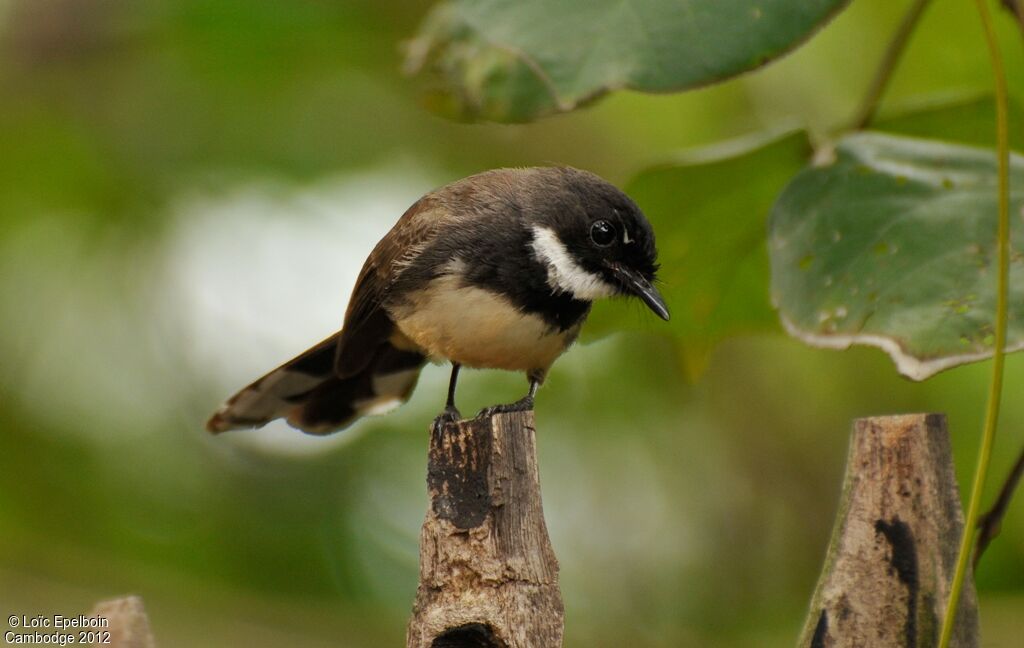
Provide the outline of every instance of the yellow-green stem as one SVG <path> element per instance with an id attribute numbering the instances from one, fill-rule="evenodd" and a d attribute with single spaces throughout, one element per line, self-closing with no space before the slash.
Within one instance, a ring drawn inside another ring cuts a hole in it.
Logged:
<path id="1" fill-rule="evenodd" d="M 976 523 L 980 510 L 981 497 L 991 455 L 999 414 L 1003 377 L 1004 355 L 1007 324 L 1008 273 L 1009 261 L 1009 181 L 1008 100 L 1005 73 L 990 14 L 985 0 L 975 0 L 983 28 L 995 79 L 997 118 L 998 194 L 998 287 L 992 374 L 984 427 L 975 471 L 953 580 L 943 619 L 939 647 L 948 648 L 956 619 L 956 614 L 976 532 Z"/>

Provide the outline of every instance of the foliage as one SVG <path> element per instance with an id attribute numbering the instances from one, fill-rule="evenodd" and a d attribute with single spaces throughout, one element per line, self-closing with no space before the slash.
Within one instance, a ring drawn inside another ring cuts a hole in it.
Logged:
<path id="1" fill-rule="evenodd" d="M 919 381 L 951 366 L 991 356 L 993 346 L 995 299 L 996 162 L 990 151 L 936 141 L 865 133 L 850 135 L 838 141 L 833 158 L 804 170 L 788 185 L 773 208 L 770 227 L 773 294 L 788 332 L 813 345 L 840 349 L 856 343 L 875 345 L 889 352 L 903 375 Z M 1024 349 L 1024 258 L 1016 257 L 1012 269 L 1008 350 Z M 1024 158 L 1014 160 L 1011 183 L 1024 184 Z M 1018 195 L 1011 208 L 1018 213 L 1024 205 L 1024 195 Z M 1024 232 L 1017 228 L 1014 247 L 1022 249 Z"/>
<path id="2" fill-rule="evenodd" d="M 570 0 L 450 0 L 435 7 L 408 48 L 407 68 L 427 75 L 428 105 L 445 114 L 469 120 L 525 121 L 550 112 L 571 110 L 611 90 L 629 88 L 651 92 L 665 92 L 703 86 L 763 65 L 794 47 L 844 6 L 847 0 L 815 0 L 809 1 L 769 0 L 752 5 L 741 0 L 601 0 L 581 3 Z"/>

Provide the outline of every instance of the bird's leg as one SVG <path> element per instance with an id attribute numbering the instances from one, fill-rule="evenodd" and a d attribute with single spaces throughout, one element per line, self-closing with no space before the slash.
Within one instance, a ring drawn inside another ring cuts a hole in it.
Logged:
<path id="1" fill-rule="evenodd" d="M 528 376 L 530 383 L 528 394 L 521 399 L 512 403 L 495 405 L 483 409 L 478 413 L 477 418 L 483 418 L 492 416 L 495 414 L 502 413 L 526 411 L 532 410 L 534 407 L 535 396 L 539 386 L 543 380 L 543 374 L 531 372 Z"/>
<path id="2" fill-rule="evenodd" d="M 461 414 L 455 405 L 455 393 L 458 376 L 461 364 L 453 362 L 445 408 L 435 419 L 432 425 L 435 430 L 447 424 L 457 421 L 461 419 Z"/>

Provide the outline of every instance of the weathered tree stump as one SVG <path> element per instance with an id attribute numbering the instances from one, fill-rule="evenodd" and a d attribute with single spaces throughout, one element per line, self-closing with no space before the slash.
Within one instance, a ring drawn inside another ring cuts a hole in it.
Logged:
<path id="1" fill-rule="evenodd" d="M 937 645 L 941 619 L 955 568 L 959 538 L 964 524 L 951 456 L 945 417 L 936 413 L 864 418 L 855 421 L 839 509 L 823 569 L 798 646 L 815 648 L 880 647 L 930 648 Z M 967 574 L 951 645 L 961 648 L 978 647 L 977 602 L 971 573 Z"/>
<path id="2" fill-rule="evenodd" d="M 431 432 L 428 473 L 428 492 L 431 500 L 422 529 L 420 543 L 420 582 L 407 633 L 407 648 L 479 647 L 484 648 L 554 648 L 562 645 L 564 611 L 558 584 L 558 565 L 548 537 L 542 509 L 537 466 L 533 412 L 515 412 L 449 424 Z"/>

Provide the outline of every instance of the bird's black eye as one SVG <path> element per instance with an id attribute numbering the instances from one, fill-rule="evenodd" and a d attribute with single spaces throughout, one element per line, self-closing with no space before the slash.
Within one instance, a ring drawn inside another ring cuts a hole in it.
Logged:
<path id="1" fill-rule="evenodd" d="M 615 227 L 609 220 L 598 220 L 593 223 L 591 227 L 590 234 L 592 241 L 597 245 L 601 247 L 606 247 L 612 244 L 616 238 L 616 232 Z"/>

